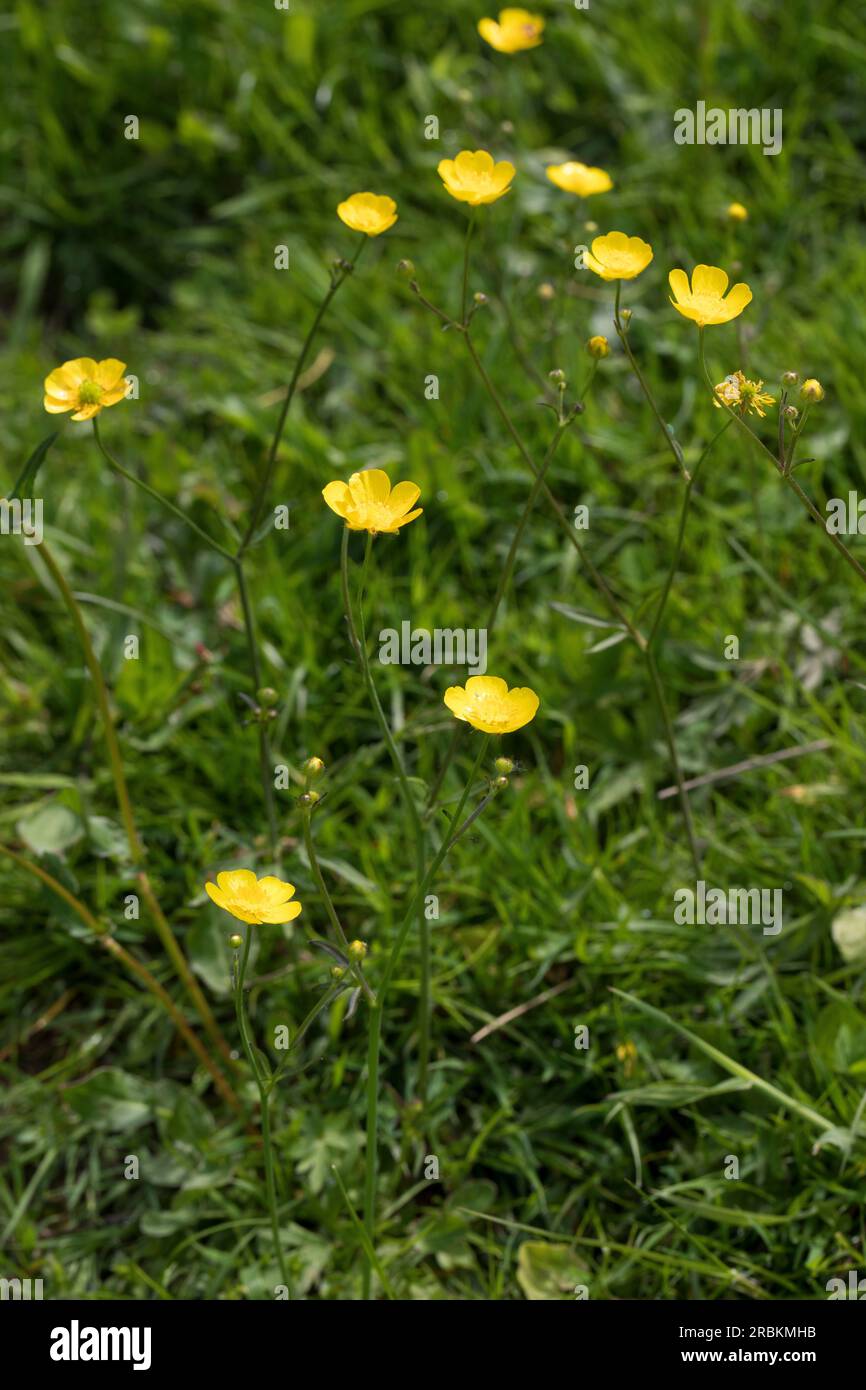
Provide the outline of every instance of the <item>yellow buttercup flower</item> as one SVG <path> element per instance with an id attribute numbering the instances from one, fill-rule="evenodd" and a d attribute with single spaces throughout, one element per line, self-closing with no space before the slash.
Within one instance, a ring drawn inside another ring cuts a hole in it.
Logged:
<path id="1" fill-rule="evenodd" d="M 730 220 L 735 221 L 743 221 L 747 220 L 749 215 L 746 207 L 742 204 L 738 202 L 732 202 L 727 209 L 727 215 Z"/>
<path id="2" fill-rule="evenodd" d="M 516 171 L 514 166 L 508 161 L 495 162 L 489 152 L 483 151 L 462 151 L 453 159 L 442 159 L 438 166 L 438 172 L 447 191 L 456 199 L 474 206 L 493 203 L 508 192 Z"/>
<path id="3" fill-rule="evenodd" d="M 694 268 L 690 287 L 688 277 L 683 269 L 673 269 L 669 275 L 669 284 L 674 296 L 671 302 L 683 316 L 694 321 L 701 327 L 726 323 L 739 315 L 752 299 L 752 292 L 746 283 L 737 283 L 724 298 L 730 280 L 725 271 L 717 267 L 700 264 Z"/>
<path id="4" fill-rule="evenodd" d="M 610 177 L 602 168 L 588 166 L 579 162 L 567 162 L 560 165 L 547 166 L 546 173 L 550 181 L 562 190 L 584 197 L 589 196 L 610 190 L 614 186 Z"/>
<path id="5" fill-rule="evenodd" d="M 388 230 L 398 220 L 397 205 L 391 197 L 368 192 L 354 193 L 350 198 L 340 203 L 337 209 L 338 216 L 351 230 L 361 232 L 368 236 L 376 236 Z"/>
<path id="6" fill-rule="evenodd" d="M 526 725 L 534 718 L 539 706 L 539 696 L 530 688 L 515 688 L 509 691 L 507 684 L 502 678 L 489 676 L 477 676 L 468 678 L 465 687 L 455 686 L 447 688 L 443 701 L 457 718 L 488 734 L 502 734 L 512 732 Z"/>
<path id="7" fill-rule="evenodd" d="M 521 8 L 507 8 L 500 11 L 498 22 L 488 18 L 481 19 L 477 26 L 479 35 L 497 51 L 510 54 L 535 47 L 542 43 L 542 35 L 545 25 L 544 19 Z"/>
<path id="8" fill-rule="evenodd" d="M 116 359 L 106 359 L 99 362 L 89 358 L 81 358 L 68 361 L 50 373 L 44 383 L 44 407 L 47 412 L 57 414 L 73 411 L 72 420 L 77 421 L 88 420 L 105 408 L 125 399 L 127 382 L 123 375 L 127 365 Z"/>
<path id="9" fill-rule="evenodd" d="M 590 253 L 585 255 L 584 264 L 606 281 L 632 279 L 642 272 L 654 257 L 651 246 L 636 235 L 630 237 L 620 231 L 613 231 L 593 239 Z"/>
<path id="10" fill-rule="evenodd" d="M 722 408 L 722 402 L 741 414 L 755 413 L 762 418 L 766 415 L 763 406 L 775 404 L 775 397 L 763 391 L 763 381 L 753 381 L 746 378 L 740 369 L 726 378 L 714 388 L 716 399 L 713 404 L 718 408 Z"/>
<path id="11" fill-rule="evenodd" d="M 590 356 L 596 359 L 601 359 L 606 357 L 610 354 L 610 349 L 608 339 L 602 335 L 595 335 L 589 339 L 586 346 Z"/>
<path id="12" fill-rule="evenodd" d="M 370 469 L 352 475 L 348 483 L 337 481 L 329 483 L 323 490 L 322 494 L 328 506 L 345 520 L 350 530 L 366 530 L 375 535 L 380 532 L 395 533 L 422 513 L 422 508 L 411 510 L 420 494 L 420 487 L 409 481 L 400 482 L 392 488 L 387 473 L 378 469 Z"/>
<path id="13" fill-rule="evenodd" d="M 216 885 L 210 882 L 205 883 L 205 890 L 213 902 L 239 920 L 252 924 L 284 924 L 296 918 L 302 910 L 301 903 L 290 901 L 295 893 L 295 887 L 273 876 L 265 876 L 258 880 L 253 871 L 246 869 L 218 872 Z"/>

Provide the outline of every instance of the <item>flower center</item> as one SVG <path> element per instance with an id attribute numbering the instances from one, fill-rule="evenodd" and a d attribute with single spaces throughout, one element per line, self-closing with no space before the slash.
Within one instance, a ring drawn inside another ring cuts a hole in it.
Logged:
<path id="1" fill-rule="evenodd" d="M 81 406 L 99 404 L 102 394 L 102 388 L 96 383 L 88 380 L 84 380 L 79 387 L 79 402 Z"/>

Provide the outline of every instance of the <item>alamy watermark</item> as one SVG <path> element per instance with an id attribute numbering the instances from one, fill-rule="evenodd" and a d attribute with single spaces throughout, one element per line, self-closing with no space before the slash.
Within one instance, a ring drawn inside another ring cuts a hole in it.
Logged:
<path id="1" fill-rule="evenodd" d="M 679 888 L 674 891 L 674 922 L 678 925 L 761 925 L 764 935 L 778 935 L 782 929 L 782 889 L 708 888 L 704 880 L 699 880 L 693 888 Z"/>
<path id="2" fill-rule="evenodd" d="M 430 666 L 466 666 L 471 675 L 484 675 L 487 668 L 487 629 L 413 629 L 411 621 L 403 620 L 399 632 L 393 628 L 382 629 L 379 633 L 379 662 L 384 665 L 392 664 Z"/>
<path id="3" fill-rule="evenodd" d="M 674 114 L 674 141 L 678 144 L 720 145 L 753 144 L 763 146 L 762 153 L 766 156 L 778 156 L 782 147 L 782 133 L 783 113 L 779 108 L 724 109 L 712 107 L 708 110 L 705 101 L 698 101 L 695 110 L 680 107 Z"/>
<path id="4" fill-rule="evenodd" d="M 23 499 L 15 498 L 11 500 L 2 497 L 0 501 L 0 535 L 24 535 L 24 545 L 32 546 L 41 544 L 43 539 L 43 499 Z"/>

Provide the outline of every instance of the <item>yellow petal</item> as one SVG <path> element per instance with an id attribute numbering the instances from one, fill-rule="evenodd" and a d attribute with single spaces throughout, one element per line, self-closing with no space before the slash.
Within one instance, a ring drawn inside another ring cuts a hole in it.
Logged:
<path id="1" fill-rule="evenodd" d="M 332 511 L 344 518 L 351 499 L 348 485 L 341 481 L 333 481 L 323 489 L 322 495 L 327 504 Z"/>
<path id="2" fill-rule="evenodd" d="M 219 887 L 210 882 L 206 882 L 204 886 L 207 894 L 215 904 L 224 909 L 228 910 L 228 906 L 225 895 Z"/>
<path id="3" fill-rule="evenodd" d="M 270 906 L 277 906 L 286 902 L 293 897 L 296 890 L 293 884 L 285 882 L 274 876 L 265 876 L 258 880 L 257 888 L 260 893 Z"/>
<path id="4" fill-rule="evenodd" d="M 90 419 L 100 411 L 101 406 L 97 404 L 90 404 L 81 407 L 76 413 L 71 416 L 72 421 L 82 421 Z"/>
<path id="5" fill-rule="evenodd" d="M 71 383 L 76 386 L 87 380 L 96 380 L 97 364 L 92 358 L 81 358 L 66 361 L 59 370 L 66 375 Z"/>
<path id="6" fill-rule="evenodd" d="M 46 395 L 43 402 L 44 408 L 48 413 L 64 413 L 73 409 L 76 403 L 71 401 L 58 400 L 55 397 Z"/>
<path id="7" fill-rule="evenodd" d="M 728 276 L 724 270 L 718 267 L 699 264 L 694 269 L 692 276 L 692 294 L 722 297 L 729 283 Z"/>
<path id="8" fill-rule="evenodd" d="M 126 369 L 126 364 L 116 359 L 109 358 L 101 361 L 97 364 L 94 380 L 107 392 L 115 388 Z"/>
<path id="9" fill-rule="evenodd" d="M 688 277 L 683 269 L 673 269 L 669 274 L 669 284 L 676 300 L 684 300 L 688 298 L 690 294 L 690 289 Z"/>
<path id="10" fill-rule="evenodd" d="M 420 488 L 415 484 L 409 481 L 404 481 L 395 485 L 391 491 L 388 501 L 396 516 L 409 510 L 414 504 L 420 494 Z"/>
<path id="11" fill-rule="evenodd" d="M 724 306 L 727 311 L 729 319 L 737 316 L 751 301 L 753 297 L 751 290 L 747 284 L 741 282 L 734 285 L 724 302 Z"/>
<path id="12" fill-rule="evenodd" d="M 256 878 L 255 873 L 248 869 L 239 869 L 231 871 L 223 871 L 217 874 L 217 882 L 220 888 L 227 896 L 232 897 L 240 894 L 247 896 L 255 888 Z"/>
<path id="13" fill-rule="evenodd" d="M 424 508 L 418 508 L 395 520 L 392 529 L 396 530 L 412 521 L 422 514 Z"/>
<path id="14" fill-rule="evenodd" d="M 387 501 L 391 489 L 390 480 L 385 472 L 379 469 L 370 469 L 353 474 L 349 481 L 349 489 L 353 503 L 358 507 L 370 502 L 382 503 Z"/>
<path id="15" fill-rule="evenodd" d="M 283 924 L 295 919 L 302 912 L 302 905 L 298 902 L 287 902 L 287 903 L 260 910 L 258 915 L 260 922 L 270 924 Z"/>

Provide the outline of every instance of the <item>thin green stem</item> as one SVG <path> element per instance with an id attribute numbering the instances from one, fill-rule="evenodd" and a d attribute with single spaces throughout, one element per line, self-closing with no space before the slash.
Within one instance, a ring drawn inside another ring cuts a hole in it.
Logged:
<path id="1" fill-rule="evenodd" d="M 469 216 L 464 244 L 461 314 L 461 324 L 466 325 L 467 321 L 469 262 L 470 247 L 475 223 L 477 209 L 473 207 Z"/>
<path id="2" fill-rule="evenodd" d="M 218 553 L 226 560 L 233 561 L 233 555 L 214 538 L 197 525 L 186 513 L 169 499 L 120 464 L 108 450 L 102 439 L 98 422 L 98 416 L 94 416 L 92 421 L 95 440 L 103 456 L 111 469 L 120 477 L 133 484 L 148 496 L 159 503 L 190 529 L 213 550 Z"/>
<path id="3" fill-rule="evenodd" d="M 367 1096 L 367 1117 L 364 1195 L 364 1222 L 371 1246 L 375 1247 L 375 1204 L 378 1150 L 378 1104 L 382 1017 L 385 997 L 412 923 L 429 885 L 452 847 L 457 842 L 464 827 L 460 826 L 460 818 L 490 741 L 490 735 L 483 735 L 476 758 L 459 802 L 451 818 L 439 849 L 416 888 L 410 904 L 392 944 L 385 970 L 378 989 L 376 1006 L 371 1009 L 368 1049 Z M 369 1261 L 365 1267 L 363 1282 L 363 1299 L 369 1298 L 371 1270 Z"/>
<path id="4" fill-rule="evenodd" d="M 277 1211 L 272 1139 L 270 1121 L 269 1085 L 262 1073 L 261 1066 L 256 1054 L 249 1028 L 244 997 L 244 982 L 252 938 L 251 926 L 246 925 L 244 947 L 236 978 L 235 997 L 236 1015 L 242 1046 L 260 1095 L 260 1109 L 267 1196 L 276 1256 L 282 1281 L 291 1299 L 291 1288 L 281 1241 Z"/>
<path id="5" fill-rule="evenodd" d="M 368 533 L 358 590 L 357 624 L 353 615 L 348 575 L 348 528 L 344 528 L 341 550 L 341 583 L 350 635 L 361 666 L 363 679 L 376 718 L 395 770 L 406 812 L 411 824 L 415 844 L 416 884 L 423 878 L 426 854 L 423 824 L 373 678 L 367 649 L 364 613 L 364 599 L 373 547 L 373 536 Z M 419 1009 L 419 1067 L 418 1086 L 421 1099 L 425 1099 L 430 1055 L 431 979 L 429 924 L 422 910 L 418 914 L 420 964 Z"/>
<path id="6" fill-rule="evenodd" d="M 312 832 L 312 813 L 310 809 L 304 808 L 302 812 L 302 820 L 303 836 L 309 864 L 325 906 L 326 911 L 339 943 L 348 955 L 349 943 L 324 879 L 316 852 Z M 365 978 L 360 962 L 352 962 L 352 969 L 369 1002 L 373 1003 L 375 998 Z"/>
<path id="7" fill-rule="evenodd" d="M 660 628 L 673 582 L 677 572 L 684 541 L 687 520 L 693 488 L 697 480 L 702 467 L 716 443 L 730 426 L 731 420 L 726 420 L 704 449 L 692 473 L 688 474 L 681 508 L 678 532 L 673 557 L 665 585 L 658 606 L 655 618 L 647 640 L 649 648 L 652 648 Z"/>
<path id="8" fill-rule="evenodd" d="M 273 779 L 273 767 L 270 740 L 263 716 L 258 718 L 259 771 L 268 824 L 269 844 L 271 858 L 275 865 L 279 863 L 279 839 Z M 262 687 L 262 677 L 255 626 L 255 619 L 248 591 L 242 556 L 238 555 L 232 560 L 241 604 L 251 672 L 255 693 Z"/>
<path id="9" fill-rule="evenodd" d="M 238 558 L 242 557 L 248 548 L 258 527 L 271 485 L 276 465 L 277 454 L 288 414 L 305 363 L 317 331 L 331 302 L 346 279 L 351 275 L 368 239 L 363 233 L 354 256 L 333 272 L 330 286 L 313 320 L 299 353 L 283 402 L 268 454 L 266 464 L 253 503 L 248 524 L 238 551 Z"/>
<path id="10" fill-rule="evenodd" d="M 620 311 L 621 281 L 616 281 L 614 323 L 616 331 L 634 373 L 649 404 L 677 464 L 685 475 L 686 471 L 682 448 L 671 433 L 651 391 L 631 348 L 627 329 L 621 320 Z"/>

